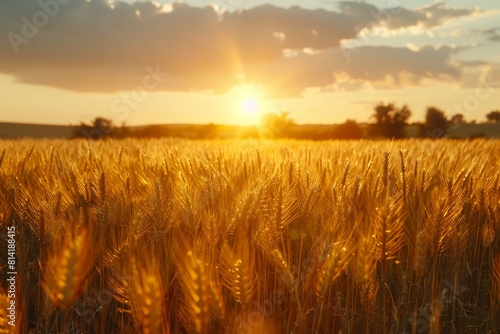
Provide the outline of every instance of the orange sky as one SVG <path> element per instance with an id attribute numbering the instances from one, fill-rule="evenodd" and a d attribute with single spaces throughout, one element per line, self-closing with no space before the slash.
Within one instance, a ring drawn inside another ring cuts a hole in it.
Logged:
<path id="1" fill-rule="evenodd" d="M 74 124 L 100 116 L 112 118 L 117 123 L 137 124 L 160 123 L 208 123 L 245 124 L 256 123 L 263 112 L 288 110 L 298 123 L 340 123 L 347 118 L 368 122 L 374 105 L 380 101 L 407 103 L 413 112 L 412 120 L 422 120 L 426 106 L 435 105 L 450 114 L 463 113 L 466 119 L 483 121 L 487 112 L 500 108 L 500 94 L 496 93 L 500 79 L 500 31 L 497 26 L 500 10 L 489 1 L 478 1 L 479 7 L 419 1 L 418 7 L 402 0 L 399 7 L 384 8 L 382 1 L 363 3 L 346 1 L 323 8 L 280 7 L 287 1 L 274 4 L 243 2 L 240 8 L 226 7 L 221 0 L 215 6 L 193 1 L 183 4 L 155 3 L 144 1 L 132 4 L 125 2 L 106 3 L 101 0 L 43 0 L 39 2 L 6 0 L 0 4 L 0 34 L 7 37 L 0 40 L 0 121 L 63 124 Z M 253 101 L 252 111 L 245 108 L 244 101 Z"/>

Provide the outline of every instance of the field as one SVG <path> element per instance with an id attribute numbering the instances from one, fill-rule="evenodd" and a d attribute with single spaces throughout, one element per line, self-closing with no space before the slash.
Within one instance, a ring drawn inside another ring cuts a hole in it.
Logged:
<path id="1" fill-rule="evenodd" d="M 0 141 L 0 214 L 1 236 L 0 333 L 364 333 L 493 333 L 500 329 L 500 142 L 488 140 L 461 141 L 431 140 L 322 142 L 238 140 L 201 141 L 173 140 L 129 140 L 120 141 L 36 140 Z M 7 325 L 12 313 L 15 317 L 15 327 Z M 15 313 L 7 310 L 15 300 Z"/>

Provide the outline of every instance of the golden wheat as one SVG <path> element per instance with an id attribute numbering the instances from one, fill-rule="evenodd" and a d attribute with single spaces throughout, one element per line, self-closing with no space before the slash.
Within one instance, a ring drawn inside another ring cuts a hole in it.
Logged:
<path id="1" fill-rule="evenodd" d="M 75 330 L 90 333 L 373 333 L 430 332 L 434 333 L 490 332 L 500 329 L 500 238 L 500 142 L 487 140 L 465 141 L 406 140 L 393 142 L 326 142 L 250 140 L 206 141 L 129 139 L 100 141 L 27 140 L 0 141 L 0 229 L 16 226 L 18 328 L 5 327 L 6 316 L 0 309 L 0 332 L 45 334 Z M 0 264 L 4 283 L 7 258 L 1 251 Z M 0 286 L 0 303 L 6 304 L 5 284 Z M 7 250 L 7 238 L 1 239 L 0 247 Z"/>

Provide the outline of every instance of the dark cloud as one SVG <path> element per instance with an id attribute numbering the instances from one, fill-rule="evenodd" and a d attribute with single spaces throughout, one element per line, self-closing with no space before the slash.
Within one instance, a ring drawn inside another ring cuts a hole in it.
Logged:
<path id="1" fill-rule="evenodd" d="M 329 49 L 317 54 L 308 54 L 303 52 L 295 57 L 281 59 L 273 63 L 259 66 L 249 69 L 249 79 L 252 83 L 267 82 L 273 83 L 270 88 L 273 96 L 299 96 L 305 87 L 330 87 L 334 89 L 343 89 L 352 90 L 361 88 L 366 81 L 377 87 L 396 88 L 405 85 L 419 85 L 425 80 L 455 81 L 460 78 L 461 71 L 457 64 L 450 62 L 450 56 L 455 50 L 448 47 L 432 48 L 434 47 L 426 47 L 415 52 L 405 48 L 385 47 L 361 47 L 351 54 L 352 61 L 346 61 L 345 54 L 346 50 L 335 48 Z"/>
<path id="2" fill-rule="evenodd" d="M 414 10 L 410 10 L 400 7 L 392 7 L 380 9 L 373 5 L 364 2 L 346 1 L 342 1 L 337 5 L 342 13 L 357 20 L 360 27 L 370 28 L 377 26 L 385 26 L 390 29 L 394 29 L 405 28 L 415 26 L 420 26 L 428 28 L 438 26 L 449 20 L 474 14 L 479 11 L 475 9 L 463 9 L 449 8 L 442 2 L 437 3 Z"/>
<path id="3" fill-rule="evenodd" d="M 481 31 L 482 33 L 486 35 L 489 41 L 498 42 L 500 42 L 500 27 L 498 28 L 494 28 Z"/>
<path id="4" fill-rule="evenodd" d="M 426 78 L 447 80 L 459 77 L 460 69 L 449 61 L 452 51 L 448 48 L 424 48 L 416 52 L 401 48 L 367 47 L 357 49 L 352 55 L 353 62 L 349 62 L 339 46 L 342 40 L 357 38 L 358 26 L 382 24 L 392 28 L 408 27 L 414 25 L 435 26 L 450 18 L 473 14 L 471 10 L 446 9 L 442 3 L 412 11 L 399 8 L 392 12 L 382 11 L 369 4 L 356 2 L 341 2 L 338 12 L 322 10 L 310 10 L 294 7 L 286 9 L 270 5 L 265 5 L 237 12 L 219 12 L 211 6 L 202 8 L 176 3 L 166 7 L 150 2 L 115 2 L 111 7 L 105 0 L 1 0 L 0 5 L 0 72 L 11 74 L 17 81 L 50 86 L 81 92 L 113 92 L 132 89 L 147 73 L 145 67 L 158 68 L 169 74 L 157 89 L 173 91 L 185 91 L 200 90 L 221 93 L 240 83 L 251 83 L 269 86 L 274 96 L 298 96 L 306 87 L 327 87 L 338 82 L 339 76 L 348 77 L 351 82 L 372 81 L 399 84 L 408 83 L 417 84 Z M 297 57 L 284 57 L 285 50 L 298 50 Z"/>
<path id="5" fill-rule="evenodd" d="M 450 8 L 446 7 L 445 2 L 438 2 L 422 8 L 416 11 L 425 16 L 425 20 L 421 20 L 422 24 L 426 27 L 432 27 L 440 25 L 445 22 L 452 20 L 456 18 L 468 16 L 480 13 L 479 9 L 468 9 Z"/>

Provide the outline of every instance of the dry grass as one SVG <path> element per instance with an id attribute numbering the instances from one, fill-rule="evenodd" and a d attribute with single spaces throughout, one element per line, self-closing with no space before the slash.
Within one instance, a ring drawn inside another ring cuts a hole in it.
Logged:
<path id="1" fill-rule="evenodd" d="M 486 333 L 500 330 L 500 159 L 500 142 L 479 140 L 470 142 L 440 141 L 361 142 L 235 141 L 131 140 L 98 142 L 51 140 L 0 141 L 0 221 L 2 234 L 10 224 L 17 227 L 17 283 L 18 327 L 5 327 L 5 315 L 0 308 L 0 333 L 8 333 L 198 333 Z M 6 256 L 1 252 L 0 304 L 5 306 Z M 0 247 L 7 250 L 7 237 L 1 238 Z"/>

